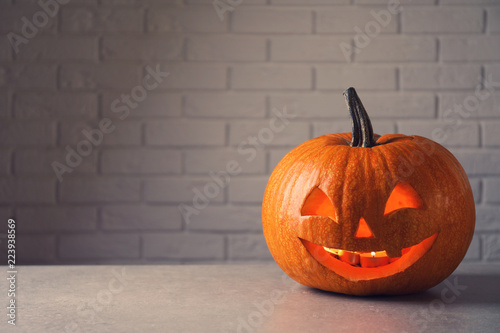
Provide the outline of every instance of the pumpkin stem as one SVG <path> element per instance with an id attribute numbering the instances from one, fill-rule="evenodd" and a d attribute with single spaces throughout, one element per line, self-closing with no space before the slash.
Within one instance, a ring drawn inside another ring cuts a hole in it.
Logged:
<path id="1" fill-rule="evenodd" d="M 362 147 L 369 148 L 376 145 L 376 139 L 375 141 L 372 125 L 370 119 L 361 101 L 354 88 L 350 87 L 343 93 L 352 119 L 352 140 L 350 145 L 353 147 Z"/>

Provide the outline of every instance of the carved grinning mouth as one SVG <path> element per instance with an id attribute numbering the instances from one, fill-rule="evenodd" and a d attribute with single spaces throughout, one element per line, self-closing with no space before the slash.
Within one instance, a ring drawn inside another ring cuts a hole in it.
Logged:
<path id="1" fill-rule="evenodd" d="M 439 233 L 436 233 L 415 245 L 402 249 L 402 257 L 392 258 L 387 256 L 386 251 L 360 252 L 324 247 L 306 240 L 299 238 L 306 249 L 314 258 L 318 262 L 335 273 L 353 281 L 368 280 L 390 276 L 403 271 L 421 258 L 432 246 Z"/>

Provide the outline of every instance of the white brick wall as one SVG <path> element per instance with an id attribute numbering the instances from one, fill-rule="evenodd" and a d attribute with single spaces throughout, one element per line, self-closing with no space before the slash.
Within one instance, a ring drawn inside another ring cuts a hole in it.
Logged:
<path id="1" fill-rule="evenodd" d="M 332 91 L 343 92 L 347 87 L 352 86 L 361 91 L 379 90 L 392 91 L 397 89 L 397 74 L 396 67 L 391 64 L 383 65 L 361 65 L 357 63 L 353 63 L 349 65 L 319 65 L 315 67 L 316 83 L 316 90 L 329 90 L 330 94 Z"/>
<path id="2" fill-rule="evenodd" d="M 242 37 L 238 36 L 192 36 L 187 40 L 186 49 L 186 56 L 188 61 L 203 61 L 208 62 L 233 61 L 238 62 L 251 61 L 258 62 L 266 60 L 266 39 L 257 37 L 249 36 Z"/>
<path id="3" fill-rule="evenodd" d="M 316 26 L 316 32 L 320 34 L 336 34 L 340 33 L 351 34 L 354 30 L 355 27 L 363 28 L 368 21 L 373 20 L 373 16 L 371 14 L 372 9 L 376 11 L 380 8 L 367 7 L 363 9 L 353 6 L 344 6 L 339 8 L 335 8 L 317 11 Z M 381 29 L 381 33 L 397 33 L 397 18 L 393 17 L 386 26 Z"/>
<path id="4" fill-rule="evenodd" d="M 500 264 L 500 4 L 497 0 L 402 0 L 402 11 L 387 16 L 387 0 L 246 0 L 220 19 L 209 0 L 72 0 L 14 52 L 6 36 L 10 32 L 21 33 L 24 15 L 30 20 L 40 8 L 35 0 L 2 0 L 0 6 L 0 219 L 14 218 L 19 222 L 19 263 L 52 263 L 239 262 L 271 259 L 262 234 L 260 205 L 268 176 L 280 159 L 293 147 L 313 137 L 328 133 L 350 131 L 350 123 L 341 93 L 349 86 L 355 86 L 372 118 L 376 133 L 400 133 L 432 136 L 434 128 L 451 128 L 444 143 L 459 158 L 469 175 L 477 206 L 477 231 L 466 260 Z M 59 182 L 52 168 L 52 161 L 65 162 L 67 145 L 74 150 L 86 139 L 81 130 L 96 130 L 103 118 L 109 118 L 114 128 Z M 170 74 L 141 101 L 123 100 L 137 93 L 149 68 L 157 68 Z M 283 131 L 266 136 L 275 109 L 297 115 Z M 237 171 L 224 186 L 217 186 L 213 173 L 227 172 L 235 162 Z M 177 204 L 193 205 L 193 199 L 203 207 L 185 221 Z M 206 203 L 198 194 L 216 190 Z M 354 54 L 345 54 L 340 45 L 350 45 Z"/>
<path id="5" fill-rule="evenodd" d="M 484 9 L 477 7 L 441 8 L 412 8 L 403 11 L 402 18 L 402 33 L 478 33 L 483 31 L 483 17 Z"/>

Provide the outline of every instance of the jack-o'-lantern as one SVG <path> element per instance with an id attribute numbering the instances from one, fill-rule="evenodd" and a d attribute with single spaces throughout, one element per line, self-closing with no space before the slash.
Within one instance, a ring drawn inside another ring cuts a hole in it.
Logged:
<path id="1" fill-rule="evenodd" d="M 263 200 L 263 230 L 269 249 L 278 265 L 292 278 L 304 285 L 324 290 L 356 295 L 391 294 L 403 294 L 423 291 L 441 282 L 453 272 L 465 255 L 472 238 L 475 224 L 475 206 L 469 181 L 461 165 L 449 151 L 434 141 L 419 136 L 395 134 L 380 136 L 373 133 L 371 122 L 355 90 L 350 88 L 344 93 L 353 124 L 351 133 L 324 135 L 301 144 L 286 155 L 277 166 L 270 177 Z"/>

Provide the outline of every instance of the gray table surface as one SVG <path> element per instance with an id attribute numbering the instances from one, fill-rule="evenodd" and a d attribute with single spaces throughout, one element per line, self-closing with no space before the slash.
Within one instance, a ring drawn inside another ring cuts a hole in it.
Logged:
<path id="1" fill-rule="evenodd" d="M 447 285 L 443 283 L 426 292 L 413 295 L 385 297 L 354 297 L 324 292 L 299 285 L 289 278 L 274 264 L 256 265 L 98 266 L 30 266 L 18 267 L 16 290 L 17 318 L 15 327 L 8 325 L 5 306 L 0 332 L 500 332 L 500 267 L 463 265 L 447 280 L 465 287 L 454 300 L 440 296 Z M 0 281 L 0 289 L 7 299 L 7 279 Z"/>

